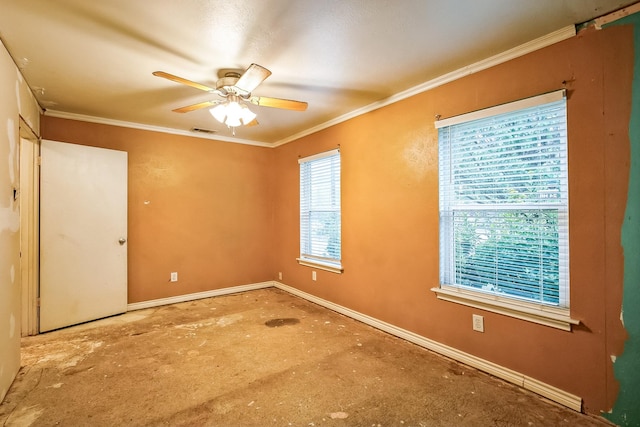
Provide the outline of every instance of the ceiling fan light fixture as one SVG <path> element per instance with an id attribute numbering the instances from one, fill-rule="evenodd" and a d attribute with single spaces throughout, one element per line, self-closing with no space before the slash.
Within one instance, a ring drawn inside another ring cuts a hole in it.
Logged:
<path id="1" fill-rule="evenodd" d="M 225 124 L 229 127 L 236 127 L 249 124 L 251 122 L 256 118 L 256 114 L 247 107 L 246 104 L 240 101 L 235 97 L 230 96 L 228 101 L 217 105 L 209 110 L 214 118 L 221 123 Z"/>
<path id="2" fill-rule="evenodd" d="M 195 88 L 210 93 L 214 93 L 226 99 L 222 101 L 216 100 L 210 100 L 187 106 L 174 109 L 175 113 L 185 113 L 203 108 L 209 108 L 210 113 L 218 122 L 227 125 L 232 131 L 235 136 L 235 127 L 242 126 L 257 126 L 256 114 L 248 106 L 246 102 L 262 107 L 262 106 L 287 110 L 302 111 L 307 110 L 307 103 L 293 100 L 277 98 L 252 96 L 251 94 L 265 79 L 271 75 L 271 71 L 257 64 L 253 63 L 242 73 L 232 70 L 226 70 L 216 83 L 215 89 L 199 83 L 161 71 L 152 72 L 153 75 Z"/>
<path id="3" fill-rule="evenodd" d="M 244 125 L 246 125 L 252 122 L 256 118 L 256 114 L 252 111 L 244 104 L 242 104 L 241 109 L 241 119 Z"/>
<path id="4" fill-rule="evenodd" d="M 239 117 L 234 115 L 228 115 L 225 122 L 226 125 L 233 128 L 238 127 L 242 125 L 242 123 Z"/>
<path id="5" fill-rule="evenodd" d="M 227 115 L 226 111 L 227 109 L 225 104 L 223 103 L 217 105 L 209 110 L 211 114 L 215 119 L 221 123 L 224 123 Z"/>

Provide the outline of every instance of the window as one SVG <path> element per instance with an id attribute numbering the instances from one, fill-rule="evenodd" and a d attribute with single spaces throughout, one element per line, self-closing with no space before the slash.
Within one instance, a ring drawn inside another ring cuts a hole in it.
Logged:
<path id="1" fill-rule="evenodd" d="M 567 139 L 566 121 L 566 101 L 563 90 L 436 122 L 439 132 L 440 273 L 440 288 L 434 289 L 440 298 L 524 318 L 522 312 L 531 313 L 534 321 L 547 322 L 546 318 L 561 319 L 563 329 L 576 322 L 569 318 Z"/>
<path id="2" fill-rule="evenodd" d="M 340 190 L 340 175 L 341 167 L 339 149 L 300 159 L 300 256 L 298 263 L 335 272 L 342 272 L 341 257 L 341 213 Z"/>

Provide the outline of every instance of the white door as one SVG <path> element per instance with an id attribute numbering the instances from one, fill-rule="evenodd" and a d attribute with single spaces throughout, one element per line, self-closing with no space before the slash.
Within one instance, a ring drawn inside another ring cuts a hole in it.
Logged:
<path id="1" fill-rule="evenodd" d="M 40 331 L 43 332 L 125 312 L 127 305 L 127 152 L 44 140 L 41 145 L 40 264 Z"/>

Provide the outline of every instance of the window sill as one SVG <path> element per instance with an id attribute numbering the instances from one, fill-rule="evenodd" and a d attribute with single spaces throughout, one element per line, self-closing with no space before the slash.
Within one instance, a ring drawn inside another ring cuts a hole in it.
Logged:
<path id="1" fill-rule="evenodd" d="M 316 260 L 312 260 L 303 258 L 297 258 L 298 263 L 301 265 L 315 268 L 335 273 L 342 274 L 344 270 L 341 265 L 337 264 L 328 263 L 324 263 Z"/>
<path id="2" fill-rule="evenodd" d="M 440 287 L 430 289 L 436 293 L 438 299 L 468 306 L 524 320 L 567 331 L 571 331 L 572 325 L 578 325 L 581 321 L 570 318 L 569 309 L 558 308 L 520 301 L 515 300 L 506 300 L 500 297 L 458 288 L 450 286 L 443 285 Z"/>

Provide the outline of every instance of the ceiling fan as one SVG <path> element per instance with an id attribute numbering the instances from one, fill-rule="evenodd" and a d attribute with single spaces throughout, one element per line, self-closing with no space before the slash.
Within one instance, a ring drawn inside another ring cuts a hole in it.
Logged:
<path id="1" fill-rule="evenodd" d="M 153 75 L 218 95 L 224 99 L 207 101 L 175 109 L 173 112 L 184 113 L 203 108 L 211 107 L 210 112 L 217 120 L 231 128 L 235 136 L 235 127 L 243 125 L 249 126 L 257 125 L 256 116 L 247 106 L 245 101 L 255 105 L 297 111 L 303 111 L 307 109 L 308 103 L 299 101 L 259 96 L 252 96 L 252 91 L 258 87 L 265 79 L 271 75 L 271 71 L 253 62 L 243 73 L 233 70 L 223 70 L 222 75 L 216 83 L 216 87 L 214 88 L 161 71 L 154 71 Z"/>

